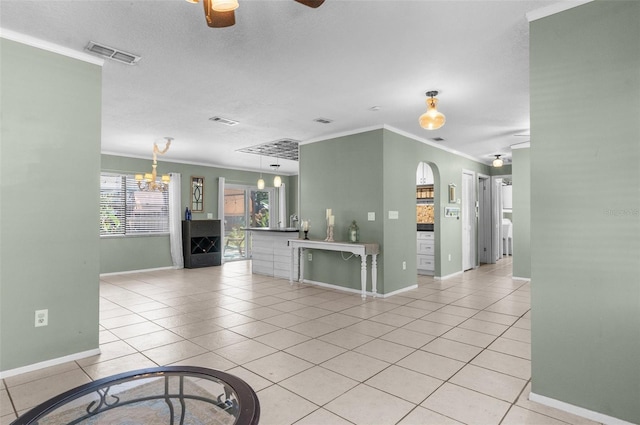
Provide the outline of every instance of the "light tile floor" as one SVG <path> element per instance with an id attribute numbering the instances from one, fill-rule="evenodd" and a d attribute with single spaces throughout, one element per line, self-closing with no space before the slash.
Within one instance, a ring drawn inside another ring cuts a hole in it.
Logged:
<path id="1" fill-rule="evenodd" d="M 511 279 L 511 258 L 504 258 L 495 265 L 487 265 L 443 281 L 419 275 L 418 288 L 392 297 L 361 300 L 360 295 L 307 285 L 290 285 L 289 281 L 250 274 L 250 262 L 235 262 L 212 268 L 158 271 L 108 276 L 101 278 L 100 319 L 100 355 L 4 379 L 0 391 L 0 424 L 8 424 L 18 415 L 59 393 L 92 380 L 133 369 L 173 364 L 202 366 L 227 371 L 247 381 L 257 393 L 261 404 L 261 425 L 418 424 L 589 424 L 593 422 L 528 401 L 530 382 L 530 284 Z"/>

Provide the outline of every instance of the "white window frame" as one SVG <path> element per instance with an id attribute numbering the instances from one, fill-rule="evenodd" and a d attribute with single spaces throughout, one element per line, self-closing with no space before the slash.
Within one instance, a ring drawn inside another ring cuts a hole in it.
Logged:
<path id="1" fill-rule="evenodd" d="M 139 190 L 133 175 L 102 172 L 100 176 L 100 216 L 99 231 L 100 237 L 122 237 L 160 235 L 169 234 L 169 213 L 168 192 L 146 192 Z"/>

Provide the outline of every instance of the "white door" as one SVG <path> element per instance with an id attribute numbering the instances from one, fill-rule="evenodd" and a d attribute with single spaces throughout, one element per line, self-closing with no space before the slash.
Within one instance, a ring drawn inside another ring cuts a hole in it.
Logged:
<path id="1" fill-rule="evenodd" d="M 479 176 L 478 181 L 478 242 L 477 246 L 478 252 L 478 262 L 481 264 L 485 264 L 494 263 L 491 258 L 491 237 L 492 233 L 491 218 L 491 187 L 488 176 Z"/>
<path id="2" fill-rule="evenodd" d="M 496 178 L 494 177 L 492 181 L 492 261 L 495 262 L 502 258 L 502 214 L 503 216 L 502 207 L 502 178 Z"/>
<path id="3" fill-rule="evenodd" d="M 464 172 L 462 176 L 462 203 L 461 207 L 462 223 L 462 248 L 463 270 L 469 270 L 475 266 L 475 236 L 474 238 L 476 223 L 475 202 L 474 179 L 474 175 L 471 173 Z"/>

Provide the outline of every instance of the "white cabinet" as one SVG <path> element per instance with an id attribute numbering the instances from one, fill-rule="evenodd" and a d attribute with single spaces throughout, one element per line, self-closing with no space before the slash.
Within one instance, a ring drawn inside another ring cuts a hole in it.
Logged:
<path id="1" fill-rule="evenodd" d="M 417 231 L 417 268 L 418 274 L 433 275 L 435 270 L 435 246 L 434 231 Z"/>
<path id="2" fill-rule="evenodd" d="M 288 244 L 288 239 L 296 239 L 297 233 L 291 232 L 260 230 L 255 230 L 251 232 L 251 247 L 252 273 L 289 279 L 291 266 L 291 250 Z M 294 275 L 297 275 L 298 260 L 294 257 Z"/>
<path id="3" fill-rule="evenodd" d="M 434 184 L 434 178 L 433 173 L 430 166 L 426 163 L 420 162 L 417 168 L 416 177 L 416 185 Z"/>

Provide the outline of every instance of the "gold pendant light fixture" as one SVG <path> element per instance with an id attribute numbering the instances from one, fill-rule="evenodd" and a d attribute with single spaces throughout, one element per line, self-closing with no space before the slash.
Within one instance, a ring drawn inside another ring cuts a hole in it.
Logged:
<path id="1" fill-rule="evenodd" d="M 265 187 L 265 182 L 262 176 L 262 155 L 260 155 L 260 176 L 257 182 L 257 187 L 259 190 L 263 190 Z"/>
<path id="2" fill-rule="evenodd" d="M 441 128 L 445 123 L 446 119 L 445 115 L 437 110 L 438 99 L 434 97 L 437 96 L 439 92 L 435 90 L 426 92 L 427 100 L 426 99 L 427 111 L 419 117 L 419 122 L 421 127 L 428 130 L 435 130 Z"/>
<path id="3" fill-rule="evenodd" d="M 169 137 L 165 137 L 166 143 L 164 149 L 160 150 L 155 142 L 154 143 L 153 153 L 152 172 L 143 174 L 135 174 L 135 179 L 140 190 L 145 191 L 156 191 L 163 192 L 169 189 L 170 176 L 167 174 L 163 175 L 159 181 L 157 178 L 157 154 L 162 155 L 167 152 L 171 144 L 173 138 Z"/>

